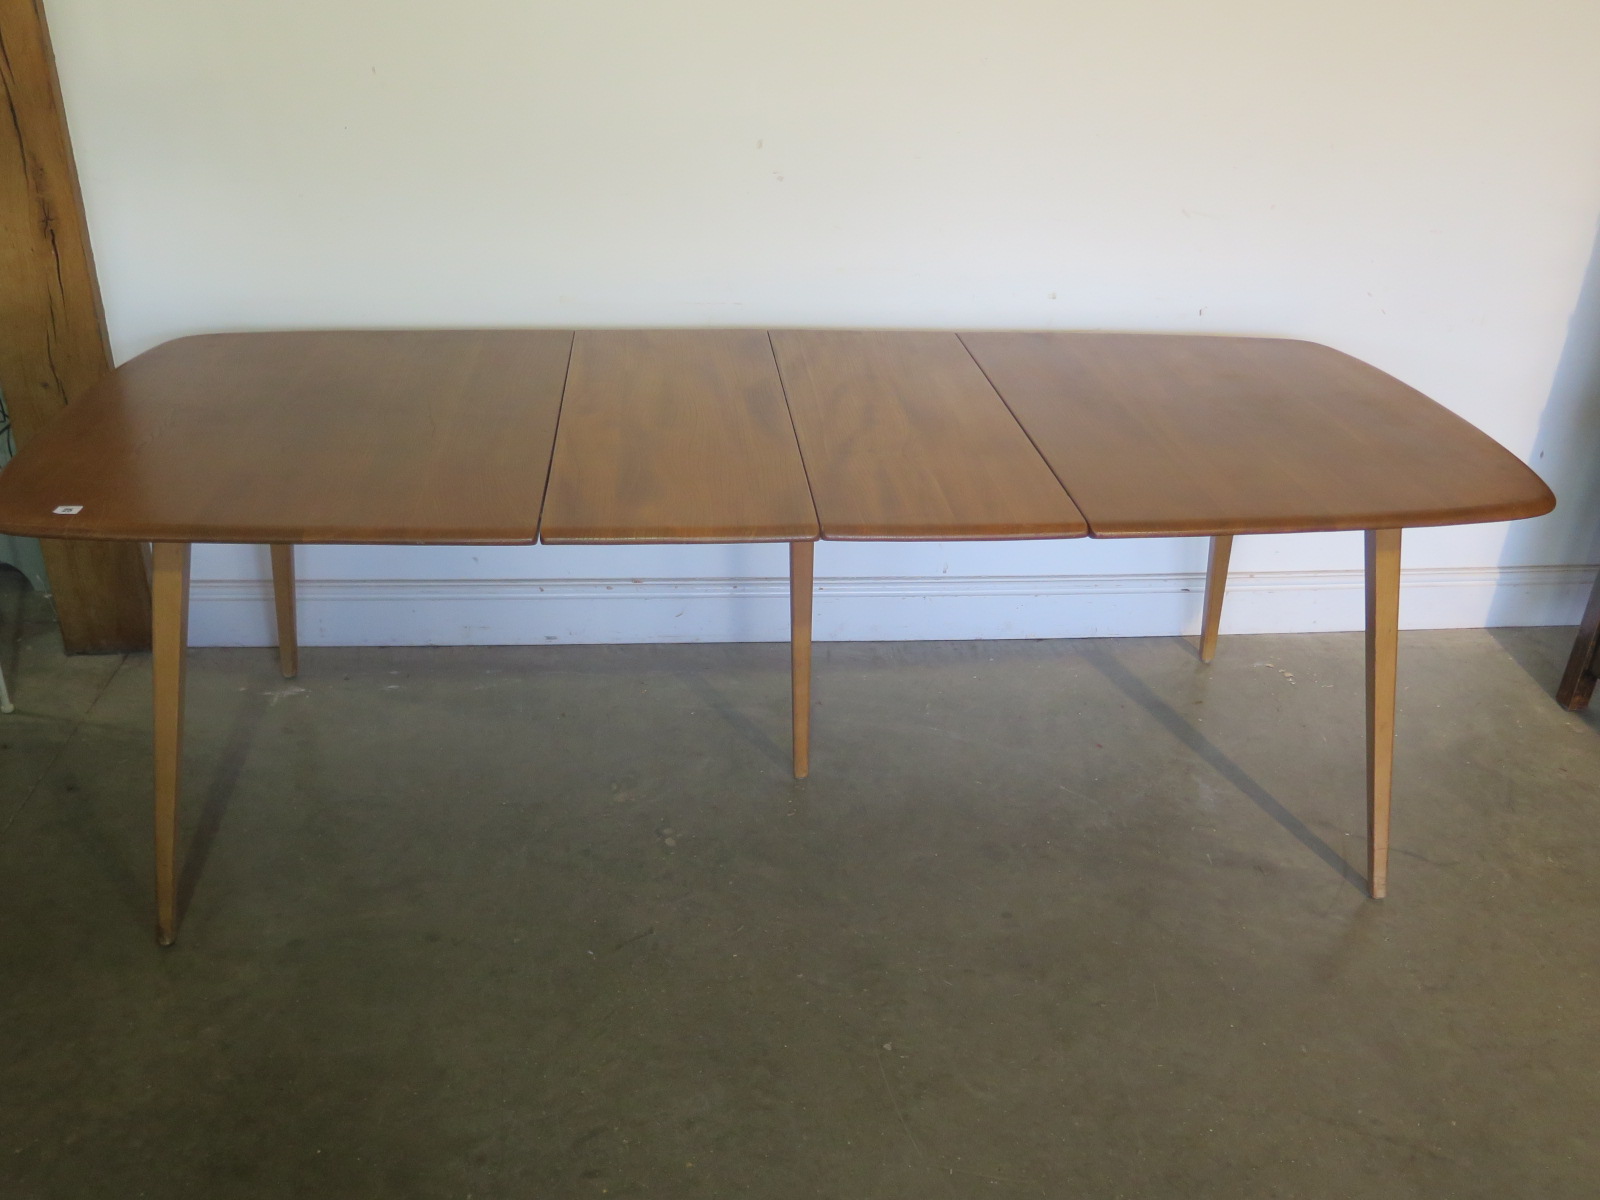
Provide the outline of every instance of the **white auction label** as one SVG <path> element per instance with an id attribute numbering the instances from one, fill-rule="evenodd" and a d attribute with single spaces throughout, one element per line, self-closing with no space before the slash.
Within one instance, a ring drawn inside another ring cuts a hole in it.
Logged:
<path id="1" fill-rule="evenodd" d="M 75 515 L 81 512 L 83 506 L 79 505 L 62 505 L 54 508 L 53 513 L 59 515 Z"/>

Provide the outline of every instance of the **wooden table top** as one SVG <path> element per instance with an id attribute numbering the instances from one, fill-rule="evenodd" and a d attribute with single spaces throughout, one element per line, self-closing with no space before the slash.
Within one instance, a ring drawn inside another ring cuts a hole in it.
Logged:
<path id="1" fill-rule="evenodd" d="M 825 538 L 844 540 L 936 540 L 1083 537 L 1089 526 L 954 333 L 773 331 L 771 339 Z"/>
<path id="2" fill-rule="evenodd" d="M 708 542 L 1045 537 L 1202 535 L 1441 525 L 1539 516 L 1555 503 L 1539 477 L 1487 436 L 1393 377 L 1329 348 L 1291 340 L 1110 333 L 890 333 L 683 331 L 342 331 L 206 335 L 169 342 L 117 368 L 0 471 L 0 531 L 38 536 L 161 541 L 446 544 Z"/>
<path id="3" fill-rule="evenodd" d="M 15 533 L 48 537 L 224 542 L 514 544 L 534 541 L 572 334 L 552 331 L 330 331 L 207 335 L 168 342 L 122 365 L 76 402 L 0 473 L 0 527 Z M 55 514 L 57 506 L 82 507 L 75 515 Z"/>
<path id="4" fill-rule="evenodd" d="M 1555 499 L 1543 482 L 1508 450 L 1434 401 L 1372 366 L 1324 346 L 1294 340 L 1176 335 L 1059 332 L 1027 333 L 962 333 L 962 340 L 1081 509 L 1095 537 L 1227 534 L 1428 526 L 1517 519 L 1549 512 Z"/>
<path id="5" fill-rule="evenodd" d="M 759 330 L 675 331 L 581 331 L 575 339 L 540 535 L 546 543 L 716 543 L 815 540 L 820 530 L 767 334 Z"/>

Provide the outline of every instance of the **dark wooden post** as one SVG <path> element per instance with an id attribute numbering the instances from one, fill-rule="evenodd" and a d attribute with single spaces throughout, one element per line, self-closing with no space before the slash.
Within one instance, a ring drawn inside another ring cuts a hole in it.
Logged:
<path id="1" fill-rule="evenodd" d="M 0 377 L 19 449 L 111 367 L 104 318 L 41 0 L 0 0 L 0 85 L 10 120 L 0 118 Z M 69 652 L 108 652 L 148 647 L 150 635 L 149 589 L 139 548 L 131 543 L 46 541 L 44 553 L 65 644 Z"/>
<path id="2" fill-rule="evenodd" d="M 1596 657 L 1600 648 L 1600 579 L 1597 579 L 1592 592 L 1563 677 L 1557 690 L 1557 700 L 1566 708 L 1573 711 L 1582 710 L 1589 705 L 1595 688 L 1600 660 Z"/>

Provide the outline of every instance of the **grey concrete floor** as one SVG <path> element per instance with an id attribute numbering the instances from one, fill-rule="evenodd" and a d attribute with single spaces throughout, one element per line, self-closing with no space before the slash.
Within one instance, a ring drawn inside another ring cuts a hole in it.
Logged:
<path id="1" fill-rule="evenodd" d="M 786 652 L 781 645 L 306 650 L 300 679 L 286 684 L 268 651 L 199 650 L 191 656 L 182 935 L 170 951 L 153 944 L 149 843 L 149 658 L 63 658 L 44 603 L 11 590 L 0 607 L 1 651 L 19 709 L 0 723 L 0 1193 L 21 1197 L 1592 1197 L 1600 1193 L 1600 822 L 1597 720 L 1563 713 L 1550 699 L 1570 630 L 1436 632 L 1403 635 L 1392 893 L 1382 904 L 1363 896 L 1362 648 L 1359 634 L 1229 637 L 1209 669 L 1181 639 L 819 646 L 813 778 L 788 778 Z"/>

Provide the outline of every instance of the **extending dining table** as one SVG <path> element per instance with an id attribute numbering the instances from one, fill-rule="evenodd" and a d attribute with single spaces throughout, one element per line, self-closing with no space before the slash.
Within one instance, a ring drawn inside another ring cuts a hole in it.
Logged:
<path id="1" fill-rule="evenodd" d="M 281 670 L 297 672 L 293 547 L 302 544 L 477 544 L 788 543 L 794 775 L 808 775 L 814 545 L 818 539 L 908 541 L 1206 536 L 1210 542 L 1199 656 L 1208 663 L 1215 653 L 1232 540 L 1237 534 L 1364 530 L 1366 548 L 1367 886 L 1374 899 L 1387 893 L 1402 529 L 1534 517 L 1555 506 L 1549 488 L 1515 456 L 1447 409 L 1374 367 L 1325 346 L 1288 339 L 1128 333 L 681 329 L 669 330 L 339 330 L 199 335 L 162 344 L 115 369 L 29 444 L 0 476 L 0 531 L 42 537 L 130 540 L 151 544 L 156 912 L 158 941 L 171 945 L 177 931 L 176 867 L 191 546 L 200 541 L 271 546 Z"/>

